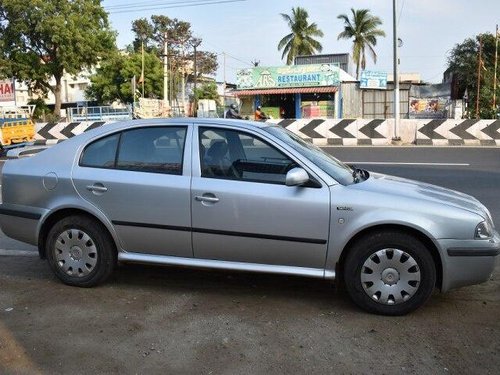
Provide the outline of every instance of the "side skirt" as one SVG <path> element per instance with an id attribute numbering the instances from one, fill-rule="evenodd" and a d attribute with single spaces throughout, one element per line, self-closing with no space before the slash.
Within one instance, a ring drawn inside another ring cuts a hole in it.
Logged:
<path id="1" fill-rule="evenodd" d="M 272 265 L 240 262 L 236 262 L 215 260 L 175 257 L 171 256 L 153 255 L 139 253 L 123 252 L 118 252 L 118 260 L 122 262 L 161 265 L 182 266 L 186 267 L 215 269 L 226 270 L 251 272 L 268 273 L 291 275 L 310 277 L 316 278 L 335 279 L 335 272 L 322 269 L 291 266 Z"/>

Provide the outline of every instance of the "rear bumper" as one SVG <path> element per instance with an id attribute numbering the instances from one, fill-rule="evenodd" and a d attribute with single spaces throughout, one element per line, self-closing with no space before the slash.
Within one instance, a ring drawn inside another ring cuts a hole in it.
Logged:
<path id="1" fill-rule="evenodd" d="M 445 292 L 451 289 L 469 285 L 479 284 L 488 280 L 493 272 L 497 264 L 500 264 L 500 235 L 496 232 L 491 240 L 460 240 L 444 239 L 438 241 L 442 252 L 443 276 L 441 291 Z"/>
<path id="2" fill-rule="evenodd" d="M 38 244 L 38 233 L 40 221 L 41 219 L 47 211 L 46 209 L 7 204 L 0 204 L 0 225 L 1 229 L 5 235 L 11 238 L 37 246 Z"/>

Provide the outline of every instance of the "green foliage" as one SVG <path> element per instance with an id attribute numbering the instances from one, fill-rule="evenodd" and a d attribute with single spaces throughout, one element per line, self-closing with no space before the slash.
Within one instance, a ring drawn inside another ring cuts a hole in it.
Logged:
<path id="1" fill-rule="evenodd" d="M 448 72 L 453 72 L 458 80 L 458 92 L 461 97 L 467 89 L 468 99 L 468 111 L 467 116 L 474 118 L 476 117 L 477 80 L 478 76 L 480 34 L 471 38 L 466 39 L 462 43 L 456 44 L 449 54 L 448 59 Z M 495 37 L 490 33 L 482 34 L 482 55 L 481 80 L 479 100 L 479 118 L 496 118 L 496 111 L 492 109 L 493 97 L 494 67 L 495 53 Z M 497 105 L 500 101 L 500 88 L 497 83 Z M 500 63 L 497 69 L 497 82 L 500 78 Z"/>
<path id="2" fill-rule="evenodd" d="M 101 104 L 110 104 L 114 101 L 118 100 L 124 103 L 132 103 L 134 100 L 132 90 L 132 80 L 135 75 L 136 81 L 136 88 L 142 95 L 142 84 L 139 82 L 141 74 L 142 64 L 142 53 L 136 53 L 127 54 L 116 52 L 106 59 L 101 61 L 100 65 L 95 74 L 91 78 L 91 83 L 86 92 L 86 96 L 90 99 L 96 100 Z M 144 57 L 144 96 L 148 98 L 160 98 L 163 93 L 163 67 L 162 63 L 156 54 L 152 52 L 145 52 Z"/>
<path id="3" fill-rule="evenodd" d="M 43 98 L 36 98 L 38 99 L 33 99 L 29 100 L 27 104 L 30 105 L 34 105 L 36 106 L 33 114 L 33 118 L 36 120 L 41 120 L 45 121 L 45 119 L 46 115 L 50 113 L 50 110 L 46 104 Z"/>
<path id="4" fill-rule="evenodd" d="M 163 15 L 152 15 L 150 21 L 143 17 L 132 22 L 132 30 L 135 34 L 135 38 L 131 47 L 135 52 L 140 52 L 142 41 L 146 51 L 156 53 L 158 57 L 162 57 L 164 52 L 164 47 L 165 35 L 167 35 L 168 53 L 169 63 L 174 67 L 181 67 L 187 64 L 194 59 L 192 45 L 195 38 L 193 38 L 190 23 L 176 19 L 172 19 Z M 209 52 L 197 50 L 197 69 L 198 75 L 207 74 L 214 74 L 218 66 L 216 54 Z"/>
<path id="5" fill-rule="evenodd" d="M 347 14 L 340 14 L 337 18 L 344 21 L 344 30 L 338 36 L 338 40 L 343 39 L 353 39 L 353 59 L 356 65 L 356 79 L 359 79 L 359 68 L 365 69 L 366 65 L 366 51 L 367 49 L 376 65 L 377 56 L 374 49 L 377 43 L 377 37 L 385 37 L 385 32 L 378 28 L 382 23 L 381 18 L 371 15 L 368 9 L 355 10 L 351 8 L 352 17 L 350 20 Z"/>
<path id="6" fill-rule="evenodd" d="M 309 24 L 308 20 L 309 14 L 304 8 L 298 7 L 296 8 L 292 8 L 292 15 L 285 14 L 281 14 L 282 18 L 286 21 L 291 31 L 291 33 L 282 38 L 278 45 L 278 50 L 283 50 L 282 59 L 286 58 L 286 64 L 291 65 L 295 57 L 301 55 L 311 55 L 322 51 L 322 45 L 313 37 L 323 37 L 323 32 L 317 27 L 316 23 Z"/>
<path id="7" fill-rule="evenodd" d="M 3 75 L 14 76 L 18 79 L 24 81 L 34 89 L 39 89 L 45 92 L 52 91 L 56 97 L 56 105 L 55 114 L 59 115 L 61 99 L 60 95 L 61 87 L 61 79 L 64 73 L 77 74 L 86 68 L 90 68 L 96 64 L 103 55 L 115 48 L 115 34 L 110 30 L 106 13 L 98 0 L 2 0 L 0 7 L 0 64 Z M 52 87 L 49 83 L 52 76 L 56 79 L 56 86 Z"/>
<path id="8" fill-rule="evenodd" d="M 208 99 L 214 100 L 218 102 L 219 100 L 219 96 L 215 82 L 210 82 L 202 85 L 201 87 L 197 88 L 194 92 L 194 96 L 195 100 Z"/>

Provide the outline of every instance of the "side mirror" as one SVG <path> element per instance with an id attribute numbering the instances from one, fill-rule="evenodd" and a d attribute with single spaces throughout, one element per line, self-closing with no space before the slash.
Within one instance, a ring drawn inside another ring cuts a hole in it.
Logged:
<path id="1" fill-rule="evenodd" d="M 287 186 L 298 186 L 306 184 L 310 179 L 308 174 L 304 169 L 300 168 L 297 167 L 290 170 L 286 175 L 286 181 L 285 181 Z"/>

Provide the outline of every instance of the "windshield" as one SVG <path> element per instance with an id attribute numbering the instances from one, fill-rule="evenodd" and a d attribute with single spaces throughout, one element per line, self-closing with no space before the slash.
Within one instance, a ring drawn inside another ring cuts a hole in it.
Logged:
<path id="1" fill-rule="evenodd" d="M 264 130 L 280 139 L 293 149 L 299 152 L 308 159 L 341 184 L 346 185 L 354 183 L 353 176 L 353 171 L 350 167 L 311 143 L 307 142 L 287 129 L 277 126 L 264 127 L 263 130 Z"/>

